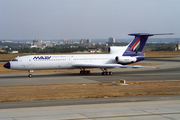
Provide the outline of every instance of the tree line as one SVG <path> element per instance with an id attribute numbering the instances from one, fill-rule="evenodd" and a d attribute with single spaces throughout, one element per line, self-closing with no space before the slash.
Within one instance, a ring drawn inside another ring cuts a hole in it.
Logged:
<path id="1" fill-rule="evenodd" d="M 47 47 L 43 49 L 39 48 L 31 48 L 27 47 L 21 48 L 11 48 L 9 45 L 9 47 L 4 49 L 6 52 L 7 53 L 10 51 L 18 51 L 20 53 L 67 53 L 81 51 L 85 51 L 86 49 L 86 48 L 82 46 L 72 47 L 73 48 L 69 47 L 61 46 Z"/>

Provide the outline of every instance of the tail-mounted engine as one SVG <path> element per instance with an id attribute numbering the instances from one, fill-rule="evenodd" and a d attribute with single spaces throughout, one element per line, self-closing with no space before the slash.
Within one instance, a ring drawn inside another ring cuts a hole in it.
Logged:
<path id="1" fill-rule="evenodd" d="M 128 57 L 124 56 L 117 56 L 115 59 L 117 63 L 124 64 L 133 63 L 137 61 L 137 58 L 135 57 L 130 57 L 126 56 Z"/>

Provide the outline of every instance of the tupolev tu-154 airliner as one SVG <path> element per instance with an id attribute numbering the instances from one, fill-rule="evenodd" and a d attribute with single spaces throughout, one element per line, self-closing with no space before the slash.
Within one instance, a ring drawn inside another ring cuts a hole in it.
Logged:
<path id="1" fill-rule="evenodd" d="M 161 34 L 157 34 L 139 33 L 135 33 L 133 34 L 128 34 L 131 36 L 135 36 L 134 40 L 133 40 L 126 46 L 110 46 L 109 49 L 110 54 L 85 54 L 77 55 L 71 54 L 73 55 L 32 55 L 17 57 L 8 62 L 3 66 L 8 69 L 19 70 L 28 70 L 29 74 L 30 75 L 27 76 L 32 77 L 31 71 L 32 73 L 34 69 L 35 70 L 56 69 L 80 69 L 80 74 L 89 74 L 90 72 L 91 71 L 85 69 L 88 68 L 99 68 L 103 71 L 101 75 L 112 75 L 112 72 L 107 69 L 114 68 L 155 68 L 157 67 L 141 66 L 129 66 L 128 64 L 134 63 L 137 62 L 144 60 L 145 56 L 142 52 L 142 51 L 149 36 L 158 35 L 171 35 L 174 33 Z"/>

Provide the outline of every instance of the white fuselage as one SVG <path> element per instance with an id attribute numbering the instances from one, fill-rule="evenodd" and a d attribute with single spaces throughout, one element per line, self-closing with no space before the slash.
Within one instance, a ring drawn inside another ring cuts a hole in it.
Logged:
<path id="1" fill-rule="evenodd" d="M 81 55 L 32 55 L 19 57 L 15 58 L 17 60 L 11 61 L 10 62 L 10 67 L 11 69 L 22 70 L 35 70 L 52 69 L 74 69 L 73 64 L 117 64 L 117 62 L 115 60 L 116 55 L 112 54 L 83 54 Z"/>

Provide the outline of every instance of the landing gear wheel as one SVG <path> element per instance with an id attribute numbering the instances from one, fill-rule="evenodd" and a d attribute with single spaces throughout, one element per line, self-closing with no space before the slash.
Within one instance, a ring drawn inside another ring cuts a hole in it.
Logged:
<path id="1" fill-rule="evenodd" d="M 112 72 L 109 72 L 109 75 L 112 75 Z"/>
<path id="2" fill-rule="evenodd" d="M 32 76 L 32 74 L 30 74 L 27 76 L 31 78 Z"/>
<path id="3" fill-rule="evenodd" d="M 112 75 L 114 73 L 110 72 L 102 72 L 102 75 Z"/>
<path id="4" fill-rule="evenodd" d="M 83 70 L 79 72 L 81 73 L 79 74 L 90 74 L 90 71 L 88 70 L 89 71 Z"/>

